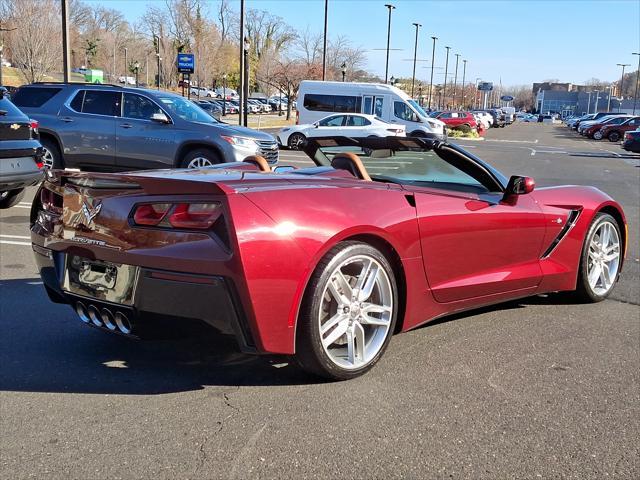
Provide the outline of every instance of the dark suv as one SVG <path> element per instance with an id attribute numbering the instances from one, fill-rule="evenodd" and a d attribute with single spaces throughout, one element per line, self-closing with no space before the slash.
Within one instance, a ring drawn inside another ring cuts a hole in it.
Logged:
<path id="1" fill-rule="evenodd" d="M 163 91 L 110 85 L 49 83 L 37 83 L 21 87 L 13 97 L 13 102 L 31 117 L 39 121 L 41 142 L 45 150 L 45 165 L 54 168 L 72 167 L 99 170 L 119 170 L 176 167 L 197 168 L 223 162 L 240 161 L 251 155 L 262 155 L 271 164 L 278 163 L 278 144 L 271 135 L 243 127 L 234 126 L 219 122 L 194 103 L 178 95 Z"/>

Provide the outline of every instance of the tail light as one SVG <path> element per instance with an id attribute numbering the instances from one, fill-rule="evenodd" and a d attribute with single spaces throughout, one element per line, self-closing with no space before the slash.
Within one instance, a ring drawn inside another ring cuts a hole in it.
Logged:
<path id="1" fill-rule="evenodd" d="M 300 111 L 296 110 L 296 125 L 299 125 L 299 112 Z"/>
<path id="2" fill-rule="evenodd" d="M 630 139 L 631 138 L 631 134 L 630 136 L 629 132 L 625 132 L 623 136 L 623 141 L 626 141 Z"/>
<path id="3" fill-rule="evenodd" d="M 156 226 L 162 228 L 190 229 L 205 230 L 211 228 L 222 214 L 221 204 L 217 202 L 211 202 L 209 203 L 184 203 L 172 204 L 168 203 L 142 204 L 136 206 L 133 212 L 133 224 L 141 226 Z"/>
<path id="4" fill-rule="evenodd" d="M 39 132 L 38 127 L 39 129 L 39 123 L 37 120 L 31 119 L 29 121 L 30 125 L 30 129 L 32 133 L 32 139 L 33 137 L 37 138 L 39 136 Z"/>

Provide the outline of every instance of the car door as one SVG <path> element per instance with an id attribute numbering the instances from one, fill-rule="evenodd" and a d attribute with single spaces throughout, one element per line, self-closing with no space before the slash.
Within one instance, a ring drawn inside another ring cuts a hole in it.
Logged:
<path id="1" fill-rule="evenodd" d="M 315 137 L 336 136 L 345 134 L 343 127 L 346 123 L 347 115 L 332 115 L 334 116 L 327 117 L 317 122 L 317 127 L 310 129 L 308 136 Z"/>
<path id="2" fill-rule="evenodd" d="M 88 89 L 78 91 L 66 104 L 61 107 L 58 117 L 60 128 L 56 130 L 62 142 L 65 164 L 70 167 L 83 166 L 99 169 L 111 169 L 115 164 L 115 153 L 116 145 L 115 132 L 116 120 L 119 115 L 121 96 L 120 92 L 109 90 Z"/>
<path id="3" fill-rule="evenodd" d="M 413 192 L 417 211 L 424 266 L 429 284 L 435 299 L 439 302 L 445 303 L 511 292 L 516 296 L 535 290 L 542 278 L 539 260 L 546 230 L 546 217 L 535 201 L 534 194 L 523 195 L 504 200 L 502 192 L 492 191 L 486 180 L 486 170 L 480 169 L 465 172 L 442 160 L 433 151 L 427 162 L 427 182 L 406 187 Z"/>
<path id="4" fill-rule="evenodd" d="M 157 103 L 147 96 L 133 93 L 123 93 L 122 116 L 118 120 L 116 128 L 116 164 L 119 168 L 126 169 L 130 168 L 134 169 L 157 168 L 173 166 L 176 150 L 174 125 L 152 120 L 153 115 L 157 113 L 163 113 L 169 118 L 169 116 Z"/>
<path id="5" fill-rule="evenodd" d="M 349 115 L 347 118 L 346 126 L 345 126 L 347 134 L 351 136 L 359 137 L 364 136 L 375 135 L 375 133 L 371 131 L 371 122 L 367 119 L 363 117 L 354 115 Z"/>

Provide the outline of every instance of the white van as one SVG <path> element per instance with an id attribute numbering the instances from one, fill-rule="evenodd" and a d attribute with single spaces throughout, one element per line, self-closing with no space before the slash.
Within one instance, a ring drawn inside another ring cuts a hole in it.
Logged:
<path id="1" fill-rule="evenodd" d="M 401 90 L 393 86 L 384 84 L 311 81 L 301 81 L 299 89 L 297 102 L 298 124 L 311 124 L 333 113 L 358 113 L 371 114 L 387 122 L 400 124 L 405 126 L 407 136 L 423 136 L 442 139 L 446 138 L 444 123 L 439 120 L 431 118 L 417 103 Z"/>

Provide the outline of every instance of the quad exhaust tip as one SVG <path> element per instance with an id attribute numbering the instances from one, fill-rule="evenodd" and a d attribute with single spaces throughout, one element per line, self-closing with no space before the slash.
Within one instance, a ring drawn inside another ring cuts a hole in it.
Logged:
<path id="1" fill-rule="evenodd" d="M 123 334 L 128 335 L 132 334 L 133 328 L 132 324 L 126 315 L 121 312 L 112 313 L 107 307 L 101 310 L 96 306 L 92 304 L 86 306 L 83 302 L 79 301 L 75 305 L 75 311 L 81 321 L 86 324 L 91 324 L 97 327 L 106 327 L 109 331 L 114 332 L 118 331 Z"/>

